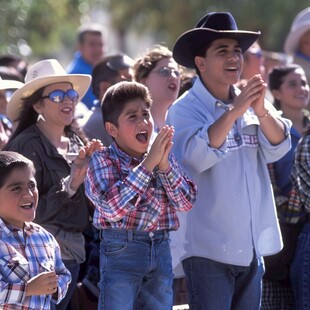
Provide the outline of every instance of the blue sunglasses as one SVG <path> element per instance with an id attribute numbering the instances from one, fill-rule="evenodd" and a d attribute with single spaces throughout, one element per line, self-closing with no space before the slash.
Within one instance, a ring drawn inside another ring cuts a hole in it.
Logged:
<path id="1" fill-rule="evenodd" d="M 53 102 L 58 104 L 63 102 L 66 95 L 72 102 L 76 103 L 78 101 L 79 97 L 79 95 L 77 91 L 73 89 L 70 89 L 66 91 L 60 90 L 55 90 L 49 93 L 48 95 L 40 97 L 43 99 L 47 98 L 51 100 Z"/>

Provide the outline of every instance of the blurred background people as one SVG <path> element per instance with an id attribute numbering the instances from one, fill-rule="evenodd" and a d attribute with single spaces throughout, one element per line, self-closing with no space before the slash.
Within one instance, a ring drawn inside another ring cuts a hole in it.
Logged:
<path id="1" fill-rule="evenodd" d="M 82 125 L 85 133 L 89 139 L 100 139 L 105 146 L 109 146 L 111 144 L 112 140 L 111 136 L 107 133 L 103 123 L 102 114 L 100 104 L 105 93 L 108 88 L 118 82 L 128 80 L 126 81 L 131 81 L 133 77 L 132 67 L 134 62 L 130 57 L 122 53 L 118 53 L 103 58 L 100 62 L 96 64 L 92 72 L 92 82 L 91 84 L 93 92 L 97 98 L 93 107 L 83 118 Z"/>
<path id="2" fill-rule="evenodd" d="M 243 67 L 241 75 L 241 80 L 243 79 L 248 80 L 254 76 L 256 74 L 261 74 L 262 78 L 266 81 L 266 75 L 264 63 L 264 59 L 263 52 L 258 41 L 255 41 L 251 46 L 243 55 L 244 60 Z"/>
<path id="3" fill-rule="evenodd" d="M 1 68 L 0 71 L 0 149 L 1 151 L 8 141 L 13 131 L 13 125 L 9 118 L 7 117 L 6 110 L 8 102 L 10 99 L 14 91 L 24 85 L 23 83 L 15 80 L 8 80 L 2 79 L 1 74 Z"/>
<path id="4" fill-rule="evenodd" d="M 24 79 L 28 69 L 28 62 L 23 58 L 19 56 L 10 54 L 3 54 L 5 55 L 0 55 L 0 66 L 2 67 L 13 68 L 18 72 L 14 74 L 17 76 L 18 76 L 18 80 L 22 82 L 24 82 Z"/>
<path id="5" fill-rule="evenodd" d="M 310 127 L 306 129 L 296 148 L 295 157 L 292 173 L 292 178 L 293 186 L 296 186 L 298 204 L 294 204 L 301 214 L 304 214 L 306 218 L 303 229 L 299 235 L 293 260 L 290 272 L 291 285 L 294 297 L 294 309 L 303 310 L 309 309 L 310 299 L 309 291 L 310 291 L 309 273 L 310 267 L 310 225 L 309 221 L 310 203 L 310 151 Z"/>
<path id="6" fill-rule="evenodd" d="M 93 23 L 83 25 L 78 29 L 77 38 L 78 43 L 77 50 L 72 61 L 67 68 L 67 72 L 70 74 L 87 74 L 91 75 L 94 66 L 100 61 L 104 54 L 105 50 L 106 40 L 105 31 L 103 27 L 98 24 Z M 87 91 L 85 95 L 80 99 L 87 107 L 89 110 L 93 105 L 93 103 L 96 98 L 92 91 L 91 86 Z"/>
<path id="7" fill-rule="evenodd" d="M 152 98 L 151 112 L 154 122 L 154 129 L 157 133 L 165 124 L 168 109 L 177 98 L 180 90 L 181 74 L 179 66 L 172 57 L 172 52 L 166 47 L 162 45 L 155 45 L 152 49 L 148 49 L 145 54 L 135 60 L 134 69 L 134 79 L 138 82 L 143 84 L 148 87 Z"/>
<path id="8" fill-rule="evenodd" d="M 290 281 L 290 269 L 296 247 L 298 236 L 304 224 L 302 221 L 291 223 L 291 219 L 288 218 L 290 206 L 289 201 L 294 194 L 292 189 L 291 174 L 294 158 L 295 149 L 305 129 L 309 124 L 309 113 L 306 109 L 309 98 L 309 85 L 304 71 L 301 66 L 294 64 L 284 66 L 274 67 L 269 74 L 269 80 L 268 84 L 274 98 L 274 105 L 277 110 L 282 112 L 284 117 L 292 121 L 291 134 L 292 147 L 289 152 L 278 161 L 268 165 L 270 175 L 273 187 L 277 210 L 284 246 L 282 250 L 275 255 L 264 257 L 265 263 L 265 273 L 263 279 L 262 310 L 279 309 L 293 309 L 294 304 Z"/>
<path id="9" fill-rule="evenodd" d="M 310 79 L 310 7 L 308 7 L 303 10 L 297 14 L 293 21 L 289 32 L 285 40 L 284 47 L 284 52 L 293 57 L 293 62 L 302 66 L 306 74 L 308 82 Z"/>
<path id="10" fill-rule="evenodd" d="M 91 206 L 85 196 L 83 183 L 87 167 L 87 159 L 93 151 L 102 147 L 98 141 L 93 141 L 89 143 L 80 130 L 74 126 L 74 117 L 75 107 L 80 97 L 84 95 L 90 84 L 91 76 L 82 74 L 67 74 L 57 60 L 53 59 L 39 61 L 30 67 L 25 78 L 25 84 L 15 92 L 11 98 L 7 107 L 7 115 L 11 120 L 16 122 L 17 126 L 5 149 L 18 152 L 33 161 L 36 169 L 36 179 L 39 192 L 39 201 L 35 221 L 54 235 L 60 246 L 63 262 L 72 275 L 72 279 L 66 296 L 56 309 L 66 309 L 76 285 L 79 272 L 80 265 L 85 259 L 85 248 L 83 232 L 90 226 Z"/>

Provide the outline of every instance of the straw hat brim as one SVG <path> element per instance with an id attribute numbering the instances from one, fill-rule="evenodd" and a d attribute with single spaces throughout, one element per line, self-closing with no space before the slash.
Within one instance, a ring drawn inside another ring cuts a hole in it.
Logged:
<path id="1" fill-rule="evenodd" d="M 2 80 L 1 78 L 0 83 L 0 90 L 11 89 L 16 89 L 21 88 L 24 84 L 24 83 L 14 80 Z"/>
<path id="2" fill-rule="evenodd" d="M 19 119 L 21 110 L 22 110 L 24 103 L 23 99 L 28 97 L 32 95 L 36 91 L 45 86 L 57 83 L 67 82 L 72 84 L 73 89 L 75 89 L 79 94 L 79 99 L 81 100 L 87 91 L 90 85 L 91 81 L 91 76 L 84 74 L 65 74 L 67 75 L 49 76 L 45 76 L 36 78 L 25 84 L 14 92 L 7 106 L 7 115 L 11 121 L 16 121 Z"/>
<path id="3" fill-rule="evenodd" d="M 216 30 L 208 28 L 196 28 L 186 32 L 179 37 L 176 42 L 173 48 L 173 57 L 177 63 L 183 66 L 191 68 L 195 68 L 194 57 L 195 53 L 199 48 L 212 42 L 217 39 L 221 39 L 225 38 L 230 39 L 234 39 L 238 41 L 243 53 L 257 40 L 260 35 L 260 32 L 245 31 L 239 30 Z"/>
<path id="4" fill-rule="evenodd" d="M 304 25 L 293 31 L 290 31 L 287 37 L 286 38 L 284 46 L 284 50 L 286 54 L 291 55 L 293 56 L 296 52 L 298 48 L 299 42 L 304 33 L 306 33 L 309 29 L 310 31 L 310 23 L 305 25 Z"/>

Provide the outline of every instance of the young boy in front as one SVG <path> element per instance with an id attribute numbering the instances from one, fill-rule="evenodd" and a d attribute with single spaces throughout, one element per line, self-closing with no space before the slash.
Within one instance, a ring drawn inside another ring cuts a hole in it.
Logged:
<path id="1" fill-rule="evenodd" d="M 23 156 L 15 152 L 9 152 L 1 151 L 0 156 L 0 286 L 0 309 L 50 309 L 51 301 L 58 304 L 65 295 L 72 276 L 64 265 L 61 259 L 59 247 L 54 237 L 40 226 L 32 222 L 35 216 L 38 200 L 38 192 L 35 177 L 35 169 L 33 163 Z"/>
<path id="2" fill-rule="evenodd" d="M 96 207 L 94 217 L 94 225 L 101 230 L 100 263 L 101 275 L 100 286 L 99 309 L 116 309 L 129 310 L 134 309 L 163 310 L 172 309 L 172 284 L 173 278 L 171 258 L 169 243 L 169 231 L 178 229 L 179 222 L 175 211 L 187 211 L 191 209 L 196 196 L 196 187 L 184 174 L 173 157 L 170 153 L 174 131 L 173 127 L 164 126 L 150 147 L 150 140 L 153 130 L 153 125 L 150 114 L 151 99 L 148 90 L 144 85 L 134 82 L 121 82 L 109 88 L 102 101 L 102 113 L 107 131 L 113 137 L 114 141 L 110 147 L 94 153 L 90 160 L 88 171 L 85 182 L 86 194 Z"/>

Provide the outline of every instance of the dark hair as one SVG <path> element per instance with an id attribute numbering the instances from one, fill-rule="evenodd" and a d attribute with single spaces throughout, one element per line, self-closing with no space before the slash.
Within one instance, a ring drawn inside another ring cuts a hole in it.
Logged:
<path id="1" fill-rule="evenodd" d="M 147 51 L 146 54 L 139 58 L 137 58 L 133 67 L 134 69 L 134 79 L 138 82 L 147 77 L 148 77 L 149 73 L 154 69 L 158 61 L 159 61 L 165 58 L 172 58 L 172 52 L 166 47 L 162 45 L 155 45 L 152 49 Z"/>
<path id="2" fill-rule="evenodd" d="M 275 90 L 279 90 L 283 82 L 284 77 L 297 69 L 302 69 L 302 67 L 296 64 L 288 64 L 290 65 L 281 66 L 277 66 L 272 69 L 269 74 L 268 79 L 268 86 L 271 91 Z M 274 105 L 277 110 L 281 109 L 281 103 L 278 99 L 274 98 Z"/>
<path id="3" fill-rule="evenodd" d="M 13 170 L 17 168 L 21 168 L 28 167 L 35 175 L 35 168 L 33 162 L 24 156 L 16 152 L 8 151 L 0 151 L 0 188 L 2 188 L 8 178 Z"/>
<path id="4" fill-rule="evenodd" d="M 97 63 L 93 69 L 92 74 L 92 81 L 91 83 L 92 89 L 96 97 L 99 99 L 100 95 L 99 84 L 103 81 L 110 83 L 111 85 L 115 84 L 117 78 L 119 74 L 117 70 L 114 70 L 107 65 L 109 61 L 120 56 L 116 55 L 112 55 L 114 56 L 107 56 L 98 63 Z"/>
<path id="5" fill-rule="evenodd" d="M 3 80 L 15 80 L 20 82 L 24 82 L 24 78 L 21 73 L 18 72 L 14 67 L 6 66 L 0 66 L 0 75 Z"/>
<path id="6" fill-rule="evenodd" d="M 136 82 L 123 81 L 116 84 L 108 88 L 102 100 L 101 107 L 102 115 L 104 122 L 110 122 L 116 126 L 118 126 L 118 119 L 128 102 L 137 99 L 141 98 L 146 104 L 150 108 L 152 101 L 147 87 L 140 83 Z"/>
<path id="7" fill-rule="evenodd" d="M 193 52 L 193 54 L 194 60 L 196 56 L 203 57 L 205 57 L 208 49 L 209 49 L 212 44 L 214 40 L 210 42 L 209 42 L 204 45 L 200 46 L 197 50 Z M 196 73 L 200 78 L 200 72 L 198 68 L 195 63 L 195 67 Z"/>
<path id="8" fill-rule="evenodd" d="M 24 82 L 24 78 L 27 72 L 28 68 L 28 62 L 20 56 L 11 54 L 7 54 L 3 55 L 0 55 L 0 66 L 8 67 L 12 67 L 16 69 L 17 71 L 21 76 L 20 82 Z"/>

